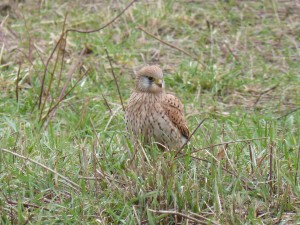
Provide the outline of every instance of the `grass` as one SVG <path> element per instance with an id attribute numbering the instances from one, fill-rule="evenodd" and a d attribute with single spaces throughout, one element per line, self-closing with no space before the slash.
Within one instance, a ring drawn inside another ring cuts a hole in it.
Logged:
<path id="1" fill-rule="evenodd" d="M 30 1 L 2 3 L 0 35 L 1 50 L 0 83 L 1 94 L 0 103 L 0 212 L 2 224 L 204 224 L 298 224 L 300 220 L 299 184 L 300 126 L 300 106 L 299 4 L 293 1 L 159 1 L 138 1 L 110 26 L 98 32 L 86 34 L 68 32 L 65 49 L 62 43 L 57 50 L 53 51 L 63 29 L 95 29 L 105 24 L 122 10 L 130 1 L 45 1 Z M 105 49 L 109 52 L 124 101 L 128 98 L 133 87 L 134 71 L 144 64 L 158 64 L 164 69 L 167 90 L 175 93 L 183 101 L 190 130 L 194 130 L 203 118 L 209 117 L 192 138 L 191 142 L 177 158 L 174 152 L 162 152 L 154 146 L 147 148 L 135 146 L 127 139 L 121 104 Z M 166 42 L 186 51 L 191 57 L 156 40 L 140 30 L 139 26 Z M 44 93 L 39 107 L 40 92 L 45 72 Z M 54 53 L 46 69 L 50 53 Z"/>

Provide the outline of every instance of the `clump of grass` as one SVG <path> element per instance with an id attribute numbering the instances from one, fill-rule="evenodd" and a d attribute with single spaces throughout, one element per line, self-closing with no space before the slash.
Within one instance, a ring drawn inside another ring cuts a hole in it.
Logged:
<path id="1" fill-rule="evenodd" d="M 300 127 L 298 63 L 297 42 L 298 38 L 297 4 L 293 2 L 213 2 L 201 3 L 196 1 L 178 2 L 171 1 L 135 2 L 121 17 L 99 32 L 82 34 L 75 32 L 64 32 L 69 29 L 86 30 L 97 29 L 119 14 L 130 2 L 124 3 L 96 1 L 92 4 L 87 1 L 74 2 L 44 1 L 37 6 L 32 0 L 25 3 L 10 3 L 11 14 L 0 26 L 0 42 L 5 50 L 5 65 L 0 65 L 0 190 L 0 214 L 2 224 L 80 223 L 85 224 L 198 224 L 299 223 L 299 147 Z M 132 142 L 127 138 L 120 95 L 126 100 L 133 85 L 134 69 L 145 63 L 161 65 L 165 70 L 167 90 L 175 93 L 184 103 L 190 129 L 194 130 L 203 118 L 209 117 L 191 139 L 191 143 L 180 152 L 162 152 L 154 146 L 143 147 Z M 7 40 L 1 36 L 2 27 L 14 34 L 18 45 L 17 50 L 10 52 Z M 113 68 L 120 90 L 119 94 L 112 74 Z M 105 48 L 109 52 L 110 60 L 106 56 Z M 147 35 L 140 27 L 152 35 Z"/>

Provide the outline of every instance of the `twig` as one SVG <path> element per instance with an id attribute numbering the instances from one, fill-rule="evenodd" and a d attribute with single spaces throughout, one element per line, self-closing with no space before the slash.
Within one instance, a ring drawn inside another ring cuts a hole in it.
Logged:
<path id="1" fill-rule="evenodd" d="M 166 45 L 181 52 L 197 61 L 198 61 L 198 58 L 192 55 L 186 51 L 176 46 L 166 42 L 160 39 L 154 35 L 144 29 L 143 27 L 139 26 L 137 28 L 153 38 Z M 201 63 L 201 65 L 205 67 L 206 66 Z"/>
<path id="2" fill-rule="evenodd" d="M 18 86 L 19 80 L 21 67 L 21 63 L 20 62 L 17 74 L 16 85 L 16 100 L 18 104 L 19 98 L 19 84 Z"/>
<path id="3" fill-rule="evenodd" d="M 7 203 L 13 205 L 17 205 L 18 203 L 8 199 L 8 198 L 4 193 L 0 187 L 0 192 L 4 197 Z M 39 208 L 39 207 L 35 205 L 31 205 L 31 207 L 38 208 Z M 26 207 L 29 206 L 28 203 L 25 203 L 27 205 L 22 204 Z"/>
<path id="4" fill-rule="evenodd" d="M 71 32 L 86 33 L 90 33 L 97 32 L 107 27 L 118 19 L 127 9 L 133 5 L 133 3 L 137 1 L 138 0 L 134 0 L 130 2 L 119 14 L 106 24 L 103 26 L 102 26 L 99 28 L 91 30 L 82 30 L 72 29 L 68 29 L 67 28 L 66 33 Z"/>
<path id="5" fill-rule="evenodd" d="M 255 107 L 263 95 L 271 91 L 272 90 L 276 89 L 278 86 L 278 84 L 275 85 L 261 92 L 258 97 L 254 104 L 254 108 Z"/>
<path id="6" fill-rule="evenodd" d="M 58 50 L 55 60 L 54 67 L 51 73 L 50 74 L 50 80 L 48 84 L 48 86 L 46 90 L 45 97 L 43 103 L 41 103 L 40 114 L 39 121 L 41 120 L 44 109 L 48 98 L 50 94 L 51 87 L 54 79 L 54 75 L 58 62 L 59 56 L 59 52 Z"/>
<path id="7" fill-rule="evenodd" d="M 109 110 L 110 111 L 110 115 L 114 114 L 113 113 L 111 108 L 107 100 L 102 93 L 102 97 L 103 99 L 105 104 Z"/>
<path id="8" fill-rule="evenodd" d="M 257 166 L 260 170 L 262 168 L 260 168 L 262 163 L 268 154 L 267 153 L 265 154 L 261 157 L 258 159 Z M 260 171 L 261 173 L 261 170 Z"/>
<path id="9" fill-rule="evenodd" d="M 48 59 L 46 63 L 43 76 L 42 80 L 42 84 L 39 97 L 38 108 L 40 109 L 42 101 L 42 99 L 44 88 L 46 75 L 48 70 L 48 66 L 54 54 L 60 43 L 63 38 L 64 33 L 62 33 L 59 40 L 57 42 Z"/>
<path id="10" fill-rule="evenodd" d="M 0 148 L 1 151 L 8 153 L 23 159 L 33 163 L 53 173 L 67 182 L 73 185 L 74 186 L 69 186 L 71 187 L 75 190 L 77 191 L 81 190 L 80 186 L 72 181 L 70 180 L 66 177 L 58 173 L 54 170 L 34 160 L 19 154 L 3 148 Z"/>
<path id="11" fill-rule="evenodd" d="M 150 209 L 148 208 L 147 210 L 154 213 L 163 214 L 175 215 L 183 217 L 197 223 L 198 224 L 207 224 L 207 223 L 190 216 L 176 211 L 157 210 Z M 212 221 L 207 219 L 207 218 L 200 216 L 202 215 L 196 215 L 200 218 L 205 220 L 209 222 L 209 224 L 218 224 Z"/>
<path id="12" fill-rule="evenodd" d="M 25 202 L 21 203 L 24 207 L 28 208 L 32 207 L 30 208 L 40 208 L 42 207 L 34 204 L 28 203 L 23 203 Z M 11 205 L 17 205 L 20 203 L 10 200 L 5 196 L 6 200 L 7 203 Z M 50 210 L 48 208 L 44 208 L 44 207 L 42 208 L 48 211 Z"/>
<path id="13" fill-rule="evenodd" d="M 248 190 L 252 190 L 251 189 L 247 184 L 248 181 L 245 180 L 244 178 L 238 176 L 236 172 L 236 170 L 235 172 L 233 166 L 231 166 L 233 170 L 234 171 L 231 171 L 227 169 L 223 166 L 220 168 L 225 171 L 235 177 L 241 180 L 243 183 L 245 189 L 247 188 Z M 190 157 L 193 159 L 194 159 L 208 163 L 212 163 L 211 162 L 205 159 L 204 159 L 197 157 L 191 155 Z M 214 157 L 211 158 L 217 162 L 220 162 Z"/>
<path id="14" fill-rule="evenodd" d="M 193 156 L 189 156 L 193 159 L 194 159 L 208 163 L 212 163 L 208 160 L 197 157 Z M 237 177 L 237 173 L 236 175 L 235 171 L 233 172 L 229 170 L 224 167 L 221 167 L 223 170 L 236 177 Z M 212 159 L 218 162 L 220 161 L 216 160 L 213 156 Z"/>
<path id="15" fill-rule="evenodd" d="M 238 143 L 243 142 L 247 142 L 257 140 L 261 140 L 269 138 L 267 137 L 264 137 L 260 138 L 247 139 L 232 141 L 220 143 L 208 146 L 198 149 L 195 150 L 187 154 L 183 154 L 174 158 L 175 159 L 181 158 L 190 154 L 192 154 L 200 151 L 203 150 L 219 146 L 230 144 Z"/>
<path id="16" fill-rule="evenodd" d="M 82 58 L 86 51 L 85 47 L 81 52 L 79 57 L 72 65 L 67 75 L 67 80 L 63 88 L 62 89 L 57 101 L 57 102 L 53 107 L 49 107 L 49 109 L 46 115 L 43 119 L 42 127 L 49 114 L 49 121 L 52 118 L 59 104 L 67 95 L 68 94 L 65 94 L 65 91 L 72 77 L 76 70 L 82 63 Z M 75 84 L 70 90 L 68 93 L 69 93 L 86 74 L 89 70 L 87 70 L 85 74 L 80 78 L 79 78 Z M 42 117 L 41 118 L 42 120 Z"/>
<path id="17" fill-rule="evenodd" d="M 251 164 L 251 174 L 255 173 L 254 172 L 254 165 L 253 167 L 254 159 L 253 158 L 251 145 L 250 142 L 248 146 L 249 148 L 249 152 Z"/>
<path id="18" fill-rule="evenodd" d="M 67 41 L 67 34 L 66 32 L 65 38 L 63 38 L 60 44 L 59 52 L 60 50 L 62 53 L 61 62 L 61 66 L 58 79 L 57 88 L 58 90 L 60 86 L 62 72 L 64 67 L 64 63 Z M 63 29 L 61 30 L 65 31 L 66 21 L 68 13 L 65 16 L 65 17 L 63 25 Z"/>
<path id="19" fill-rule="evenodd" d="M 176 157 L 184 147 L 188 144 L 190 140 L 196 132 L 204 122 L 204 121 L 208 119 L 207 117 L 203 119 L 197 126 L 192 133 L 188 138 L 187 140 L 176 153 L 175 156 Z"/>
<path id="20" fill-rule="evenodd" d="M 105 51 L 110 65 L 112 73 L 117 89 L 119 96 L 122 106 L 123 111 L 125 112 L 125 109 L 122 98 L 120 91 L 119 85 L 116 77 L 114 72 L 111 60 L 109 56 L 108 50 L 105 48 Z"/>
<path id="21" fill-rule="evenodd" d="M 226 47 L 229 51 L 233 57 L 234 57 L 237 62 L 240 63 L 240 61 L 236 54 L 234 53 L 228 44 L 229 43 L 224 43 Z"/>
<path id="22" fill-rule="evenodd" d="M 211 163 L 211 161 L 201 158 L 194 156 L 190 156 L 191 158 L 201 161 L 208 163 Z M 216 160 L 213 156 L 212 159 Z"/>
<path id="23" fill-rule="evenodd" d="M 18 202 L 15 202 L 11 201 L 3 194 L 8 204 L 13 205 L 18 205 Z M 27 218 L 23 224 L 24 225 L 26 225 L 29 221 L 34 215 L 35 214 L 30 214 L 28 218 Z M 13 219 L 12 207 L 10 207 L 11 211 L 10 212 L 11 222 L 10 220 L 11 224 L 14 224 Z M 29 208 L 30 206 L 26 203 L 21 203 L 25 208 Z M 40 207 L 33 205 L 31 205 L 31 207 L 36 208 L 40 208 Z M 49 211 L 48 209 L 44 208 L 45 209 Z"/>
<path id="24" fill-rule="evenodd" d="M 66 15 L 64 19 L 63 25 L 62 32 L 59 39 L 59 46 L 55 60 L 53 70 L 52 68 L 52 72 L 50 72 L 50 81 L 49 81 L 47 90 L 45 96 L 44 101 L 41 107 L 40 112 L 40 116 L 39 120 L 40 122 L 43 112 L 44 108 L 46 104 L 48 97 L 50 94 L 51 87 L 54 79 L 54 74 L 56 70 L 58 63 L 59 58 L 62 47 L 63 47 L 63 56 L 61 57 L 62 59 L 61 68 L 58 81 L 59 84 L 61 76 L 63 65 L 64 54 L 65 46 L 65 39 L 68 37 L 64 38 L 64 32 L 66 23 L 67 15 Z"/>
<path id="25" fill-rule="evenodd" d="M 70 89 L 69 91 L 65 93 L 63 97 L 58 101 L 56 103 L 53 107 L 49 108 L 48 112 L 47 113 L 43 119 L 43 123 L 42 121 L 41 128 L 43 125 L 50 113 L 52 113 L 51 115 L 51 119 L 50 117 L 51 120 L 53 114 L 52 111 L 56 110 L 57 106 L 62 102 L 62 100 L 66 98 L 66 96 L 70 94 L 70 93 L 83 78 L 83 77 L 87 76 L 86 75 L 89 71 L 88 69 L 76 82 Z"/>
<path id="26" fill-rule="evenodd" d="M 287 113 L 282 116 L 278 117 L 277 120 L 278 120 L 291 114 L 299 110 L 300 110 L 300 107 L 297 108 Z"/>

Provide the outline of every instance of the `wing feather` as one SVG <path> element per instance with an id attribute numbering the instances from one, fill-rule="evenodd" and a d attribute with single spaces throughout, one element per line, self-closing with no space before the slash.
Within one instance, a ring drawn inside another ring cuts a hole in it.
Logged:
<path id="1" fill-rule="evenodd" d="M 162 104 L 162 106 L 166 114 L 171 121 L 179 130 L 184 137 L 189 138 L 189 132 L 186 121 L 184 117 L 183 110 L 183 106 L 180 100 L 175 96 L 171 94 L 166 94 L 163 99 Z"/>

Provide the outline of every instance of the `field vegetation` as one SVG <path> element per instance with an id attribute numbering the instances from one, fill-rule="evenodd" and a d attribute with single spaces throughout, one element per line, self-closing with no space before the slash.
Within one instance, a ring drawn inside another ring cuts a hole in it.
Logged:
<path id="1" fill-rule="evenodd" d="M 270 0 L 258 1 L 146 0 L 142 1 L 118 0 L 86 0 L 74 1 L 52 0 L 10 0 L 0 2 L 0 224 L 300 224 L 299 156 L 300 157 L 300 4 L 296 1 Z M 203 122 L 193 135 L 188 145 L 181 152 L 169 151 L 162 152 L 155 146 L 142 147 L 131 142 L 126 132 L 123 107 L 133 88 L 135 72 L 145 64 L 156 64 L 164 68 L 166 89 L 176 94 L 183 102 L 188 123 L 191 133 Z"/>

